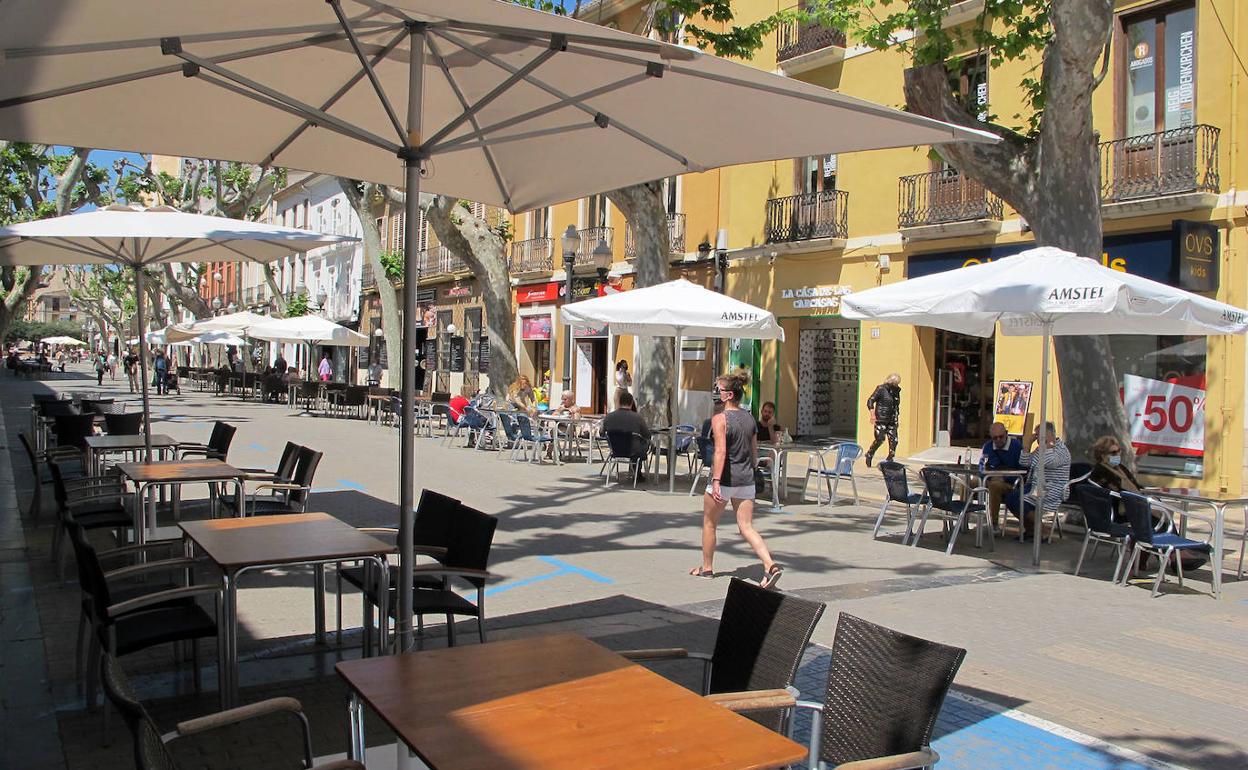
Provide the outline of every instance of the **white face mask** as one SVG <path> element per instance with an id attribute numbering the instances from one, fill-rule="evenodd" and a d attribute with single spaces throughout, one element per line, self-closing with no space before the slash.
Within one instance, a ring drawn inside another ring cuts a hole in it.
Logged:
<path id="1" fill-rule="evenodd" d="M 1111 466 L 1119 466 L 1121 463 L 1121 456 L 1117 455 L 1112 455 L 1108 457 L 1108 464 Z"/>

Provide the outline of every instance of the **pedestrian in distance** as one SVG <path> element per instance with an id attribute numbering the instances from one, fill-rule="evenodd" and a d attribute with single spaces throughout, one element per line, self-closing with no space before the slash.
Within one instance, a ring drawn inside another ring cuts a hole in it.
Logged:
<path id="1" fill-rule="evenodd" d="M 94 366 L 97 377 L 97 385 L 102 385 L 104 375 L 107 369 L 107 357 L 103 351 L 99 351 L 94 357 Z"/>
<path id="2" fill-rule="evenodd" d="M 715 394 L 724 409 L 711 418 L 711 435 L 715 446 L 709 486 L 703 498 L 703 517 L 701 534 L 702 564 L 690 570 L 691 575 L 699 577 L 714 577 L 713 562 L 716 545 L 716 528 L 728 502 L 732 503 L 739 531 L 763 564 L 763 574 L 759 584 L 764 588 L 774 588 L 782 574 L 782 567 L 774 561 L 763 539 L 753 526 L 754 501 L 756 492 L 754 476 L 757 454 L 757 425 L 751 413 L 741 408 L 740 404 L 745 392 L 745 379 L 735 374 L 717 378 Z"/>
<path id="3" fill-rule="evenodd" d="M 128 379 L 129 391 L 132 393 L 139 390 L 139 357 L 131 347 L 127 352 L 123 360 L 123 367 Z"/>
<path id="4" fill-rule="evenodd" d="M 329 382 L 332 376 L 332 366 L 328 352 L 325 352 L 318 368 L 318 373 L 319 377 L 322 382 Z"/>
<path id="5" fill-rule="evenodd" d="M 155 371 L 154 379 L 157 395 L 168 394 L 168 382 L 167 378 L 168 368 L 168 361 L 163 350 L 157 350 L 153 363 L 154 373 Z"/>
<path id="6" fill-rule="evenodd" d="M 894 461 L 898 440 L 898 425 L 900 409 L 900 374 L 894 373 L 888 376 L 883 383 L 877 386 L 868 399 L 866 404 L 874 430 L 874 439 L 865 456 L 866 465 L 870 467 L 875 453 L 886 439 L 889 447 L 887 461 Z"/>

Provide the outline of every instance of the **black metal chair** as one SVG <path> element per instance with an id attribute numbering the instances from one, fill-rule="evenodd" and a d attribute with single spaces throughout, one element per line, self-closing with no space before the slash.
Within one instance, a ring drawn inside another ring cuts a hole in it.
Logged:
<path id="1" fill-rule="evenodd" d="M 353 409 L 358 417 L 366 417 L 365 410 L 368 404 L 369 386 L 356 386 L 352 385 L 338 391 L 331 392 L 335 412 L 346 414 L 347 410 Z"/>
<path id="2" fill-rule="evenodd" d="M 885 516 L 893 504 L 904 506 L 906 517 L 906 528 L 901 542 L 904 546 L 911 538 L 915 516 L 915 508 L 922 505 L 925 499 L 924 493 L 910 492 L 906 466 L 896 462 L 887 460 L 877 463 L 885 483 L 887 494 L 873 528 L 872 535 L 873 539 L 878 539 Z M 885 532 L 886 535 L 895 533 Z"/>
<path id="3" fill-rule="evenodd" d="M 82 412 L 102 415 L 107 413 L 116 406 L 116 400 L 111 398 L 93 399 L 87 399 L 83 398 L 80 403 Z"/>
<path id="4" fill-rule="evenodd" d="M 806 648 L 826 605 L 761 587 L 734 577 L 730 583 L 722 612 L 713 652 L 709 654 L 692 652 L 681 648 L 625 651 L 620 654 L 634 661 L 647 661 L 693 659 L 703 662 L 702 695 L 735 694 L 784 689 L 791 686 Z M 787 716 L 784 708 L 746 711 L 751 719 L 778 732 L 782 729 Z"/>
<path id="5" fill-rule="evenodd" d="M 1122 504 L 1122 512 L 1131 527 L 1132 550 L 1122 580 L 1123 585 L 1127 585 L 1129 578 L 1142 554 L 1155 554 L 1160 560 L 1158 571 L 1153 583 L 1152 597 L 1158 596 L 1172 557 L 1176 567 L 1180 588 L 1183 584 L 1183 556 L 1188 553 L 1210 555 L 1213 549 L 1212 542 L 1193 539 L 1177 533 L 1174 518 L 1177 512 L 1153 499 L 1140 494 L 1124 491 L 1119 494 Z M 1154 509 L 1163 515 L 1159 528 L 1155 532 L 1153 514 Z M 1213 522 L 1189 513 L 1183 513 L 1187 517 L 1206 521 L 1212 530 Z"/>
<path id="6" fill-rule="evenodd" d="M 105 431 L 109 435 L 137 435 L 142 431 L 143 415 L 141 411 L 131 413 L 119 413 L 115 414 L 109 413 L 104 414 Z"/>
<path id="7" fill-rule="evenodd" d="M 314 477 L 324 453 L 300 446 L 292 477 L 286 482 L 275 481 L 263 483 L 257 486 L 254 493 L 246 497 L 246 514 L 251 516 L 288 514 L 305 512 Z"/>
<path id="8" fill-rule="evenodd" d="M 297 465 L 301 451 L 306 448 L 294 442 L 287 441 L 275 469 L 248 467 L 238 468 L 246 474 L 244 481 L 260 485 L 253 488 L 253 493 L 244 496 L 245 504 L 258 496 L 262 499 L 269 500 L 280 494 L 282 501 L 287 497 L 285 490 L 280 491 L 272 489 L 269 485 L 278 484 L 293 484 Z M 215 492 L 220 506 L 227 511 L 227 515 L 236 516 L 243 515 L 246 513 L 237 511 L 236 499 L 233 495 L 223 494 L 219 487 Z M 262 488 L 270 489 L 267 494 L 259 494 Z"/>
<path id="9" fill-rule="evenodd" d="M 337 760 L 315 766 L 312 751 L 310 725 L 299 701 L 290 697 L 276 697 L 177 723 L 172 731 L 162 735 L 153 720 L 132 691 L 117 660 L 110 656 L 104 656 L 101 666 L 101 682 L 106 696 L 121 715 L 132 737 L 135 767 L 139 770 L 177 770 L 178 765 L 167 745 L 178 739 L 201 734 L 261 717 L 287 714 L 294 718 L 300 729 L 303 767 L 313 770 L 364 770 L 364 764 L 351 760 Z"/>
<path id="10" fill-rule="evenodd" d="M 955 477 L 946 470 L 929 467 L 920 470 L 927 496 L 927 504 L 924 508 L 916 531 L 911 540 L 911 547 L 917 547 L 920 542 L 929 517 L 934 516 L 942 520 L 948 539 L 946 554 L 952 554 L 959 532 L 970 520 L 976 523 L 977 546 L 980 535 L 986 530 L 990 549 L 995 549 L 993 530 L 986 506 L 982 501 L 987 492 L 987 487 L 964 488 L 964 500 L 956 499 L 953 486 Z M 958 481 L 965 487 L 965 482 Z"/>
<path id="11" fill-rule="evenodd" d="M 716 698 L 721 704 L 741 713 L 777 705 L 812 711 L 809 761 L 819 767 L 860 768 L 875 770 L 915 770 L 935 766 L 940 757 L 930 746 L 935 721 L 967 651 L 901 633 L 842 612 L 839 617 L 830 660 L 826 702 L 796 701 L 791 693 L 774 689 L 764 695 L 743 693 Z"/>
<path id="12" fill-rule="evenodd" d="M 95 433 L 95 414 L 77 414 L 75 415 L 59 415 L 54 418 L 52 430 L 57 449 L 72 448 L 85 454 L 86 446 L 85 439 Z"/>
<path id="13" fill-rule="evenodd" d="M 647 442 L 639 433 L 624 431 L 605 431 L 609 449 L 609 453 L 600 472 L 605 474 L 605 485 L 609 487 L 614 474 L 618 475 L 620 463 L 626 463 L 632 468 L 633 488 L 636 486 L 642 466 L 645 460 L 647 449 Z"/>
<path id="14" fill-rule="evenodd" d="M 1074 570 L 1074 576 L 1078 575 L 1083 564 L 1089 543 L 1093 544 L 1093 558 L 1099 545 L 1104 544 L 1114 547 L 1117 557 L 1111 582 L 1118 582 L 1119 576 L 1130 541 L 1131 529 L 1129 525 L 1113 521 L 1114 498 L 1112 492 L 1089 482 L 1075 487 L 1073 493 L 1083 516 L 1086 532 Z"/>
<path id="15" fill-rule="evenodd" d="M 57 523 L 53 535 L 50 557 L 57 566 L 59 576 L 62 572 L 63 533 L 68 522 L 74 521 L 85 530 L 105 529 L 115 532 L 115 539 L 119 544 L 125 540 L 121 535 L 126 529 L 133 527 L 133 494 L 127 491 L 124 481 L 116 475 L 92 476 L 81 476 L 69 481 L 62 472 L 60 462 L 56 460 L 49 460 L 48 464 L 56 505 Z"/>
<path id="16" fill-rule="evenodd" d="M 237 430 L 235 426 L 216 420 L 207 445 L 193 442 L 179 442 L 177 446 L 178 453 L 181 459 L 196 457 L 226 461 L 230 447 Z"/>
<path id="17" fill-rule="evenodd" d="M 32 499 L 26 515 L 35 521 L 42 511 L 43 486 L 53 483 L 51 471 L 44 472 L 48 461 L 52 459 L 59 459 L 61 463 L 60 470 L 63 478 L 67 480 L 81 478 L 86 474 L 82 466 L 82 455 L 75 449 L 59 452 L 54 448 L 42 453 L 38 452 L 28 436 L 24 433 L 19 432 L 18 436 L 30 463 L 33 483 L 32 488 Z"/>

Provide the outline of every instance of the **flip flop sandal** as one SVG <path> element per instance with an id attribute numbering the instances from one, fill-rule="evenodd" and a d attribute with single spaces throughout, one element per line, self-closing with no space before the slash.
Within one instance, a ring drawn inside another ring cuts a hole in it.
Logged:
<path id="1" fill-rule="evenodd" d="M 783 569 L 779 564 L 773 563 L 772 567 L 765 571 L 763 578 L 760 582 L 760 586 L 765 589 L 774 588 L 779 581 L 783 574 Z"/>
<path id="2" fill-rule="evenodd" d="M 692 576 L 702 578 L 714 578 L 714 573 L 713 569 L 706 569 L 698 567 L 688 573 Z"/>

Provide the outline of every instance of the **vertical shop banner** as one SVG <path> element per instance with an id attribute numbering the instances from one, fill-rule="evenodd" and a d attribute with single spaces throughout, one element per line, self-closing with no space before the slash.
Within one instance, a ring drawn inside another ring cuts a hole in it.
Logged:
<path id="1" fill-rule="evenodd" d="M 574 390 L 577 404 L 588 406 L 593 404 L 594 373 L 593 368 L 593 342 L 577 342 L 576 347 L 575 376 Z"/>
<path id="2" fill-rule="evenodd" d="M 1135 447 L 1145 449 L 1166 449 L 1177 450 L 1184 454 L 1203 455 L 1204 441 L 1206 390 L 1128 374 L 1124 378 L 1124 407 L 1130 424 L 1131 440 Z"/>

